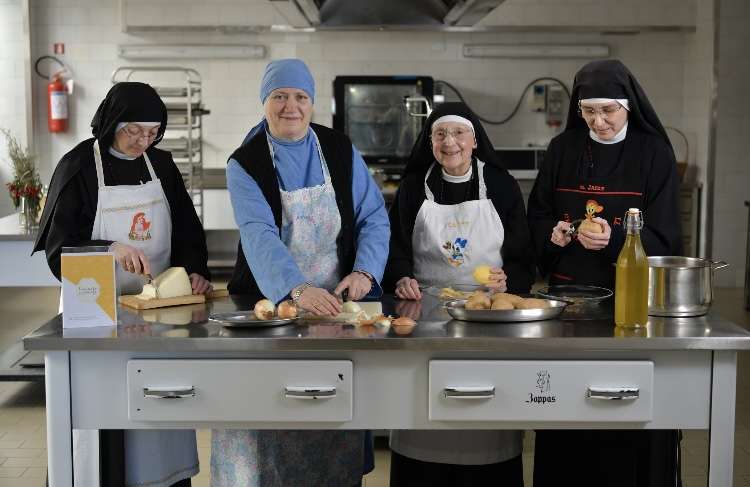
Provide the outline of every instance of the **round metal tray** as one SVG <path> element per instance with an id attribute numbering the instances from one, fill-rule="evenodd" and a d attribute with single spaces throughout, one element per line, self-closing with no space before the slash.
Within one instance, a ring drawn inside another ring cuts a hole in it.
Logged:
<path id="1" fill-rule="evenodd" d="M 261 320 L 256 317 L 253 311 L 236 311 L 234 312 L 214 313 L 209 316 L 209 321 L 218 323 L 226 327 L 240 327 L 244 328 L 265 327 L 281 326 L 296 322 L 299 318 L 277 318 L 266 320 Z"/>
<path id="2" fill-rule="evenodd" d="M 539 289 L 535 294 L 546 299 L 561 300 L 573 304 L 596 304 L 611 297 L 613 294 L 612 290 L 606 288 L 586 285 L 554 285 Z"/>
<path id="3" fill-rule="evenodd" d="M 546 320 L 558 317 L 564 310 L 567 305 L 564 301 L 548 300 L 551 305 L 551 308 L 529 309 L 497 310 L 468 310 L 464 308 L 466 300 L 452 300 L 445 303 L 444 307 L 449 314 L 457 320 L 466 321 L 496 323 L 523 322 Z"/>

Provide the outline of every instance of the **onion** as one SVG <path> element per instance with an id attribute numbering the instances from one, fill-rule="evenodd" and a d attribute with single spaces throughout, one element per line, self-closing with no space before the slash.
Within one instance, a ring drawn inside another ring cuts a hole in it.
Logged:
<path id="1" fill-rule="evenodd" d="M 296 318 L 298 313 L 297 307 L 292 300 L 286 300 L 279 304 L 277 311 L 279 318 L 286 319 Z"/>
<path id="2" fill-rule="evenodd" d="M 390 327 L 391 325 L 392 318 L 388 316 L 380 315 L 377 319 L 375 323 L 377 326 L 386 327 Z"/>
<path id="3" fill-rule="evenodd" d="M 392 325 L 395 326 L 414 326 L 416 325 L 416 321 L 410 318 L 405 316 L 400 316 L 402 317 L 397 318 L 392 321 Z"/>
<path id="4" fill-rule="evenodd" d="M 260 320 L 268 320 L 273 318 L 275 313 L 275 306 L 270 300 L 266 299 L 262 299 L 255 304 L 254 311 L 255 316 Z"/>
<path id="5" fill-rule="evenodd" d="M 362 310 L 359 304 L 353 301 L 346 301 L 345 303 L 344 301 L 342 308 L 342 312 L 347 313 L 358 313 Z"/>

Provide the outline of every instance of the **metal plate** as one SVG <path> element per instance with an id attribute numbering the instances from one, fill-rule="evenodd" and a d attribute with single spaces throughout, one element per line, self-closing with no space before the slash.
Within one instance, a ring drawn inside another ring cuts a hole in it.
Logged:
<path id="1" fill-rule="evenodd" d="M 245 328 L 283 326 L 297 321 L 299 318 L 277 318 L 266 320 L 260 320 L 255 316 L 253 311 L 239 311 L 237 312 L 228 312 L 211 314 L 208 319 L 210 321 L 218 323 L 226 327 L 241 327 Z"/>
<path id="2" fill-rule="evenodd" d="M 495 310 L 468 310 L 464 308 L 466 300 L 451 300 L 444 304 L 446 311 L 454 318 L 458 320 L 466 321 L 496 323 L 523 322 L 546 320 L 558 317 L 564 310 L 567 305 L 565 302 L 553 300 L 547 300 L 551 304 L 551 308 L 531 309 Z"/>

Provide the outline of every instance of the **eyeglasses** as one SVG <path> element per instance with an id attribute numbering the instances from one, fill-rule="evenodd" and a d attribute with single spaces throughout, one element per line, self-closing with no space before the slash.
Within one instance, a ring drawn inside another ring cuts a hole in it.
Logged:
<path id="1" fill-rule="evenodd" d="M 122 130 L 125 134 L 132 139 L 139 140 L 137 139 L 145 138 L 149 140 L 153 140 L 157 137 L 158 133 L 158 126 L 151 129 L 147 131 L 135 124 L 126 125 Z"/>
<path id="2" fill-rule="evenodd" d="M 592 120 L 596 117 L 597 113 L 602 119 L 606 120 L 610 117 L 614 116 L 619 110 L 623 108 L 619 103 L 612 105 L 605 106 L 599 109 L 593 108 L 594 107 L 582 106 L 579 101 L 579 107 L 578 111 L 580 116 L 585 119 Z"/>
<path id="3" fill-rule="evenodd" d="M 431 134 L 431 139 L 435 142 L 443 143 L 450 135 L 455 141 L 464 140 L 470 135 L 474 135 L 473 134 L 472 130 L 468 128 L 457 128 L 452 130 L 443 129 L 439 129 L 435 131 Z"/>

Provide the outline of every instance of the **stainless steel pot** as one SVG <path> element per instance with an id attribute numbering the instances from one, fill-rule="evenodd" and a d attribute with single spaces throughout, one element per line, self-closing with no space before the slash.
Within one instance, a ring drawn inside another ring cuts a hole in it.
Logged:
<path id="1" fill-rule="evenodd" d="M 700 258 L 673 256 L 648 256 L 649 275 L 648 314 L 655 316 L 679 317 L 700 316 L 708 313 L 713 297 L 713 271 L 729 266 L 725 261 L 716 262 Z"/>

